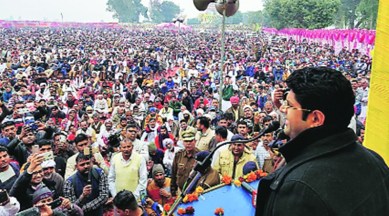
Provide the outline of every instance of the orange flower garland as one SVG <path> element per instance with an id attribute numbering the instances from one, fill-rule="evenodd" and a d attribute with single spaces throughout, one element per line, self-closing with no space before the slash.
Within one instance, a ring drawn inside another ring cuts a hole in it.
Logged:
<path id="1" fill-rule="evenodd" d="M 184 209 L 185 208 L 179 208 L 177 211 L 178 214 L 181 215 L 187 214 L 188 215 L 193 215 L 195 211 L 196 210 L 192 207 L 194 206 L 189 206 Z"/>
<path id="2" fill-rule="evenodd" d="M 163 210 L 166 212 L 169 212 L 171 208 L 172 207 L 168 204 L 166 204 L 163 206 Z"/>
<path id="3" fill-rule="evenodd" d="M 184 215 L 186 213 L 184 208 L 179 208 L 177 212 L 179 215 Z"/>
<path id="4" fill-rule="evenodd" d="M 195 191 L 198 195 L 201 195 L 204 191 L 204 189 L 200 186 L 198 186 Z"/>
<path id="5" fill-rule="evenodd" d="M 215 215 L 219 216 L 223 216 L 224 214 L 224 209 L 222 208 L 217 208 L 214 213 Z"/>
<path id="6" fill-rule="evenodd" d="M 229 185 L 232 183 L 232 177 L 228 176 L 229 175 L 224 175 L 221 180 L 224 184 Z"/>
<path id="7" fill-rule="evenodd" d="M 260 179 L 268 175 L 269 174 L 261 170 L 256 170 L 255 172 L 253 171 L 247 174 L 242 177 L 239 177 L 239 181 L 243 182 L 247 182 L 249 183 Z"/>
<path id="8" fill-rule="evenodd" d="M 234 182 L 233 182 L 235 186 L 240 187 L 242 183 L 240 180 L 234 180 Z"/>
<path id="9" fill-rule="evenodd" d="M 250 174 L 245 175 L 245 177 L 244 177 L 247 183 L 248 182 L 253 182 L 253 181 L 257 180 L 258 177 L 257 177 L 256 173 L 252 172 L 248 173 Z"/>
<path id="10" fill-rule="evenodd" d="M 188 194 L 183 198 L 182 202 L 185 203 L 189 203 L 194 201 L 198 201 L 199 194 L 200 196 L 204 191 L 204 189 L 200 186 L 198 187 L 197 187 L 193 193 L 189 194 Z"/>
<path id="11" fill-rule="evenodd" d="M 269 174 L 264 171 L 259 169 L 259 170 L 256 171 L 257 176 L 261 177 L 259 178 L 267 176 Z"/>

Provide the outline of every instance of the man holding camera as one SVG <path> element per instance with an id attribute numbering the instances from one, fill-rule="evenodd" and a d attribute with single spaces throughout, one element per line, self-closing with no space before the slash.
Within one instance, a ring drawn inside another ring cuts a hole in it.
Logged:
<path id="1" fill-rule="evenodd" d="M 20 203 L 21 210 L 24 210 L 33 206 L 33 193 L 40 187 L 47 186 L 53 193 L 53 199 L 58 198 L 58 194 L 55 190 L 55 185 L 46 181 L 43 177 L 43 170 L 41 164 L 44 160 L 44 156 L 40 154 L 33 154 L 30 158 L 30 163 L 26 165 L 27 169 L 22 173 L 20 175 L 15 182 L 12 188 L 11 187 L 10 195 L 15 197 Z"/>
<path id="2" fill-rule="evenodd" d="M 8 146 L 8 151 L 15 159 L 19 164 L 20 165 L 22 165 L 27 162 L 27 159 L 30 155 L 32 151 L 32 146 L 35 145 L 36 137 L 34 132 L 36 132 L 28 125 L 26 125 L 22 127 L 21 133 L 10 142 Z"/>
<path id="3" fill-rule="evenodd" d="M 52 198 L 53 194 L 48 188 L 43 186 L 44 187 L 39 188 L 34 192 L 33 196 L 33 200 L 34 206 L 15 215 L 20 216 L 43 216 L 41 215 L 48 216 L 76 216 L 83 215 L 82 210 L 76 205 L 71 203 L 69 199 L 61 197 L 55 200 Z"/>

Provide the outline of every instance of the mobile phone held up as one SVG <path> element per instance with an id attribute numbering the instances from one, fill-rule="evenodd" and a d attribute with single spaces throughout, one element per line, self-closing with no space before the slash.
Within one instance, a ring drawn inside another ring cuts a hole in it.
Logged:
<path id="1" fill-rule="evenodd" d="M 52 202 L 48 204 L 51 208 L 52 209 L 54 209 L 58 207 L 62 204 L 62 200 L 59 198 L 57 199 Z"/>
<path id="2" fill-rule="evenodd" d="M 6 190 L 0 189 L 0 204 L 3 204 L 7 202 L 8 200 L 9 202 L 9 198 L 8 194 Z"/>

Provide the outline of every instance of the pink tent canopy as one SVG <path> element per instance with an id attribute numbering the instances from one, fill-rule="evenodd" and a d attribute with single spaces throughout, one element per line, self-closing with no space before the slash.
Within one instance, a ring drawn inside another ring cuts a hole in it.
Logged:
<path id="1" fill-rule="evenodd" d="M 354 48 L 361 47 L 366 50 L 366 54 L 370 55 L 370 50 L 373 48 L 375 40 L 375 30 L 353 29 L 352 30 L 346 29 L 330 29 L 332 30 L 324 29 L 317 29 L 313 30 L 292 28 L 279 30 L 272 28 L 263 28 L 263 31 L 271 34 L 275 34 L 284 36 L 288 37 L 292 37 L 299 41 L 305 39 L 309 41 L 314 40 L 316 41 L 329 43 L 335 46 L 338 42 L 343 48 L 347 42 L 348 49 Z"/>
<path id="2" fill-rule="evenodd" d="M 118 23 L 112 22 L 105 23 L 101 22 L 88 23 L 70 22 L 56 22 L 36 21 L 14 21 L 0 20 L 0 26 L 1 28 L 5 28 L 18 27 L 16 28 L 25 27 L 83 27 L 104 28 L 117 28 L 121 26 Z"/>
<path id="3" fill-rule="evenodd" d="M 166 30 L 178 31 L 180 29 L 186 31 L 191 31 L 192 29 L 193 28 L 184 24 L 180 24 L 180 25 L 172 23 L 163 23 L 156 25 L 156 27 L 157 29 Z"/>

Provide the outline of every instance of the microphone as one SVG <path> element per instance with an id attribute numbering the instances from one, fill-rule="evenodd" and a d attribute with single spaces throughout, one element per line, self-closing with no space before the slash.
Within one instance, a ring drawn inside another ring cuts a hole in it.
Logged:
<path id="1" fill-rule="evenodd" d="M 271 149 L 275 148 L 279 148 L 282 143 L 278 142 L 281 140 L 288 139 L 289 137 L 285 134 L 283 130 L 281 130 L 278 134 L 276 138 L 277 139 L 275 139 L 267 145 L 269 146 L 267 147 L 273 148 Z"/>
<path id="2" fill-rule="evenodd" d="M 280 122 L 278 121 L 272 121 L 267 127 L 260 132 L 260 136 L 262 136 L 267 133 L 269 133 L 275 131 L 280 128 Z"/>

